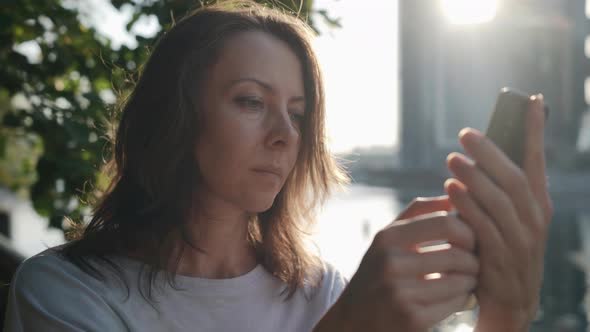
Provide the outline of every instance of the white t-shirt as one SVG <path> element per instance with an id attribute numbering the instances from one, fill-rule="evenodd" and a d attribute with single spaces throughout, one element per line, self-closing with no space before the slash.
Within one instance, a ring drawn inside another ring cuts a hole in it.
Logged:
<path id="1" fill-rule="evenodd" d="M 90 276 L 68 261 L 49 250 L 25 261 L 18 269 L 12 281 L 9 294 L 5 325 L 5 332 L 38 331 L 98 331 L 102 332 L 131 331 L 254 331 L 258 332 L 273 331 L 310 331 L 332 304 L 336 301 L 346 284 L 345 278 L 328 264 L 320 289 L 310 298 L 300 289 L 287 302 L 281 293 L 286 285 L 270 274 L 260 265 L 242 276 L 228 279 L 206 279 L 177 275 L 177 286 L 183 290 L 175 290 L 166 282 L 157 284 L 164 286 L 154 288 L 154 297 L 157 302 L 150 304 L 142 296 L 137 286 L 140 263 L 126 258 L 116 258 L 123 269 L 129 283 L 129 298 L 123 284 L 115 278 L 108 269 L 101 269 L 108 277 L 104 283 Z"/>

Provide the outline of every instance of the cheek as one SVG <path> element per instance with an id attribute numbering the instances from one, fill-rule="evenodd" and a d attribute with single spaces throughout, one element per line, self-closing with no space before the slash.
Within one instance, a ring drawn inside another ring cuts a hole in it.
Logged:
<path id="1" fill-rule="evenodd" d="M 208 135 L 203 137 L 198 145 L 196 153 L 197 155 L 197 161 L 202 170 L 204 176 L 211 175 L 218 175 L 215 177 L 229 178 L 233 174 L 240 171 L 238 167 L 241 163 L 242 167 L 246 161 L 243 160 L 249 148 L 246 142 L 234 136 L 235 131 L 225 131 L 220 131 L 213 135 Z"/>
<path id="2" fill-rule="evenodd" d="M 196 156 L 199 167 L 205 182 L 211 189 L 220 193 L 224 191 L 235 191 L 250 163 L 250 156 L 254 155 L 253 151 L 257 143 L 257 139 L 254 128 L 250 128 L 242 123 L 225 119 L 222 121 L 211 121 L 208 125 L 207 129 L 202 134 L 197 145 Z"/>

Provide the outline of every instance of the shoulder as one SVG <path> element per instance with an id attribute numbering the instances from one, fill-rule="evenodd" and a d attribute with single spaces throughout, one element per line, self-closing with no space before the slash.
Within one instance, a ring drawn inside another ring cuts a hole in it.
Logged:
<path id="1" fill-rule="evenodd" d="M 76 330 L 97 331 L 103 328 L 118 327 L 122 326 L 104 296 L 108 289 L 103 283 L 84 272 L 75 265 L 59 255 L 53 248 L 25 260 L 18 268 L 11 282 L 8 300 L 8 305 L 6 317 L 6 327 L 8 331 L 38 330 L 55 331 L 65 331 Z M 100 320 L 88 320 L 88 312 L 99 315 Z"/>
<path id="2" fill-rule="evenodd" d="M 11 295 L 20 301 L 36 303 L 42 305 L 50 305 L 55 302 L 65 298 L 74 297 L 79 298 L 85 296 L 94 300 L 99 300 L 99 295 L 104 287 L 101 282 L 88 274 L 64 258 L 54 249 L 50 249 L 27 259 L 20 265 L 15 274 L 11 284 Z"/>
<path id="3" fill-rule="evenodd" d="M 57 286 L 60 284 L 69 283 L 73 280 L 83 281 L 92 277 L 64 258 L 57 252 L 56 248 L 51 248 L 43 252 L 27 259 L 19 266 L 13 279 L 14 287 L 19 290 L 24 287 L 28 288 L 33 287 L 40 287 L 39 291 L 47 289 L 47 285 Z"/>
<path id="4" fill-rule="evenodd" d="M 341 292 L 348 284 L 348 279 L 341 274 L 333 265 L 327 262 L 324 262 L 324 277 L 322 283 L 333 291 Z"/>
<path id="5" fill-rule="evenodd" d="M 18 288 L 24 285 L 34 285 L 43 279 L 44 283 L 54 278 L 61 279 L 59 276 L 65 273 L 69 267 L 67 262 L 51 249 L 49 249 L 41 253 L 31 257 L 22 262 L 14 275 L 12 283 Z"/>
<path id="6" fill-rule="evenodd" d="M 342 275 L 333 265 L 327 262 L 323 262 L 323 277 L 321 283 L 321 288 L 320 292 L 326 294 L 329 298 L 329 302 L 334 303 L 340 295 L 348 283 L 347 278 Z"/>
<path id="7" fill-rule="evenodd" d="M 306 322 L 305 325 L 293 330 L 303 330 L 310 331 L 313 327 L 337 300 L 340 296 L 345 288 L 348 282 L 344 276 L 333 266 L 325 261 L 319 267 L 321 279 L 315 283 L 315 287 L 299 293 L 295 301 L 299 308 L 289 310 L 289 315 L 294 317 L 298 311 L 303 315 L 302 321 Z"/>
<path id="8" fill-rule="evenodd" d="M 329 285 L 336 286 L 341 285 L 339 286 L 344 286 L 348 283 L 348 279 L 337 269 L 333 265 L 329 263 L 324 261 L 322 262 L 323 266 L 323 279 L 322 283 L 324 284 L 328 283 Z"/>
<path id="9" fill-rule="evenodd" d="M 28 258 L 21 263 L 16 272 L 17 276 L 30 274 L 30 272 L 39 269 L 53 269 L 55 265 L 62 266 L 67 266 L 67 262 L 59 253 L 60 247 L 54 247 L 46 250 L 33 256 Z"/>

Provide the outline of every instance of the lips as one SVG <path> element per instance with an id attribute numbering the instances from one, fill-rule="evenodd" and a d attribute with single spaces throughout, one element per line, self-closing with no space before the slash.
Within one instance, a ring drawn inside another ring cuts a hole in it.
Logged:
<path id="1" fill-rule="evenodd" d="M 282 172 L 280 168 L 272 167 L 256 167 L 258 168 L 254 168 L 253 171 L 261 173 L 267 173 L 275 175 L 281 179 L 282 179 Z"/>

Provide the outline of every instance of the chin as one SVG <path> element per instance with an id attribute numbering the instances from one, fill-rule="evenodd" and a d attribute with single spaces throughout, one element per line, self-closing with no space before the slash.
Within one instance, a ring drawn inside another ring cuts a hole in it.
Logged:
<path id="1" fill-rule="evenodd" d="M 271 197 L 266 197 L 266 195 L 263 197 L 251 197 L 255 199 L 253 200 L 249 200 L 248 204 L 246 206 L 246 210 L 251 213 L 261 213 L 266 211 L 270 209 L 272 206 L 274 202 L 276 195 L 274 195 Z"/>

